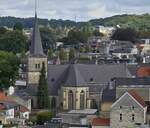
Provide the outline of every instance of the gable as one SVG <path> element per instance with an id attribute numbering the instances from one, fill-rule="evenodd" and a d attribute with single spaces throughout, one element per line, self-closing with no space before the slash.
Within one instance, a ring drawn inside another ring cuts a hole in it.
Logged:
<path id="1" fill-rule="evenodd" d="M 134 106 L 136 108 L 144 109 L 142 105 L 137 101 L 127 92 L 125 93 L 123 93 L 125 94 L 121 96 L 111 107 L 111 109 L 121 108 L 120 107 L 120 106 L 124 107 L 128 107 L 132 106 L 130 107 Z"/>

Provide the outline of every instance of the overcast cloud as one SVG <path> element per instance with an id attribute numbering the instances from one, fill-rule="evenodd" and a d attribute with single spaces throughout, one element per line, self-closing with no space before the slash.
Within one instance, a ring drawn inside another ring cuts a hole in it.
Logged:
<path id="1" fill-rule="evenodd" d="M 137 14 L 150 13 L 150 0 L 38 0 L 38 17 L 42 18 L 55 19 L 67 19 L 74 20 L 76 16 L 78 21 L 84 21 L 95 18 L 101 18 L 108 17 L 113 15 L 122 14 Z M 26 17 L 33 17 L 34 13 L 34 0 L 0 0 L 0 16 L 7 16 Z"/>

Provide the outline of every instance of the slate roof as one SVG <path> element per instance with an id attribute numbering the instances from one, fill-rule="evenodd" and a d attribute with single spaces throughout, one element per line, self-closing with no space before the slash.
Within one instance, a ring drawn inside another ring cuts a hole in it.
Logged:
<path id="1" fill-rule="evenodd" d="M 40 33 L 38 25 L 37 13 L 36 12 L 35 16 L 34 29 L 33 27 L 32 40 L 30 50 L 30 55 L 35 56 L 44 56 L 42 45 Z"/>
<path id="2" fill-rule="evenodd" d="M 100 86 L 101 86 L 109 82 L 112 78 L 117 77 L 131 77 L 131 75 L 127 68 L 125 64 L 105 64 L 101 65 L 89 64 L 72 64 L 70 65 L 48 65 L 48 84 L 50 92 L 50 95 L 57 95 L 58 93 L 58 89 L 60 89 L 62 85 L 63 86 L 68 86 L 72 87 L 76 86 L 80 87 L 84 86 L 88 86 L 88 84 L 96 84 Z"/>
<path id="3" fill-rule="evenodd" d="M 114 102 L 116 99 L 116 89 L 112 89 L 106 88 L 108 89 L 104 89 L 102 95 L 102 102 Z"/>
<path id="4" fill-rule="evenodd" d="M 140 78 L 137 77 L 135 78 L 117 78 L 113 79 L 115 80 L 115 85 L 118 86 L 125 86 L 123 85 L 129 86 L 133 86 L 133 85 L 138 87 L 139 86 L 143 86 L 150 85 L 150 78 L 146 78 L 142 77 L 144 78 L 138 77 Z"/>

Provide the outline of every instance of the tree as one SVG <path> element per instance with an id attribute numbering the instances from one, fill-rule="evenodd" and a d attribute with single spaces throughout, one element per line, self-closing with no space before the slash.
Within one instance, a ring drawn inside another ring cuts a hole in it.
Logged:
<path id="1" fill-rule="evenodd" d="M 0 50 L 2 50 L 15 53 L 21 53 L 23 51 L 27 51 L 27 42 L 26 38 L 23 34 L 22 32 L 15 30 L 17 31 L 8 31 L 0 37 Z"/>
<path id="2" fill-rule="evenodd" d="M 50 106 L 50 102 L 48 92 L 48 88 L 46 76 L 45 65 L 43 62 L 41 72 L 40 74 L 39 83 L 37 95 L 37 102 L 38 104 L 37 105 L 39 109 L 48 109 Z"/>
<path id="3" fill-rule="evenodd" d="M 130 28 L 125 28 L 127 29 L 117 29 L 114 33 L 111 38 L 114 40 L 128 41 L 130 41 L 134 43 L 135 43 L 136 39 L 137 39 L 137 35 L 136 31 Z"/>
<path id="4" fill-rule="evenodd" d="M 93 32 L 93 36 L 99 36 L 103 37 L 105 35 L 97 30 L 94 31 Z"/>
<path id="5" fill-rule="evenodd" d="M 37 115 L 37 124 L 43 125 L 44 123 L 51 120 L 53 116 L 52 112 L 46 111 L 44 112 L 39 112 Z"/>
<path id="6" fill-rule="evenodd" d="M 48 51 L 48 59 L 52 59 L 53 57 L 53 49 L 51 47 Z"/>
<path id="7" fill-rule="evenodd" d="M 60 60 L 67 60 L 67 55 L 63 48 L 61 48 L 59 52 L 59 56 Z"/>
<path id="8" fill-rule="evenodd" d="M 1 90 L 6 89 L 7 89 L 11 86 L 14 86 L 17 78 L 18 78 L 19 61 L 19 59 L 12 53 L 1 51 L 0 52 L 0 88 Z"/>
<path id="9" fill-rule="evenodd" d="M 69 60 L 71 60 L 75 58 L 75 49 L 71 48 L 69 52 Z"/>
<path id="10" fill-rule="evenodd" d="M 7 32 L 7 29 L 3 27 L 0 27 L 0 37 Z"/>
<path id="11" fill-rule="evenodd" d="M 21 22 L 18 22 L 14 25 L 13 30 L 23 31 L 21 30 L 23 30 L 23 26 Z"/>
<path id="12" fill-rule="evenodd" d="M 40 30 L 42 42 L 43 48 L 45 53 L 47 54 L 48 50 L 51 48 L 52 49 L 56 49 L 56 36 L 54 32 L 53 32 L 48 28 L 44 28 L 46 27 L 40 29 Z"/>

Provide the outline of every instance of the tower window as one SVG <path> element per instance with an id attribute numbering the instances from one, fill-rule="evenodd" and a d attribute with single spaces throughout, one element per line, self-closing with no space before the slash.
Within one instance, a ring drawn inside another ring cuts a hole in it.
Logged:
<path id="1" fill-rule="evenodd" d="M 38 70 L 40 68 L 40 64 L 38 64 Z"/>
<path id="2" fill-rule="evenodd" d="M 38 64 L 35 64 L 35 68 L 37 69 L 38 68 Z"/>

